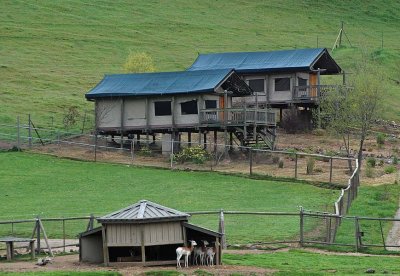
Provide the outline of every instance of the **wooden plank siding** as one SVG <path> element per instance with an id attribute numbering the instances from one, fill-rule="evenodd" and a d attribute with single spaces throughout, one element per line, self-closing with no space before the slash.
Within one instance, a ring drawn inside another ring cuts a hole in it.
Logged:
<path id="1" fill-rule="evenodd" d="M 107 224 L 107 246 L 141 246 L 142 237 L 141 236 L 141 227 L 144 227 L 144 246 L 157 245 L 183 243 L 182 234 L 182 230 L 180 222 L 162 222 L 155 224 Z"/>

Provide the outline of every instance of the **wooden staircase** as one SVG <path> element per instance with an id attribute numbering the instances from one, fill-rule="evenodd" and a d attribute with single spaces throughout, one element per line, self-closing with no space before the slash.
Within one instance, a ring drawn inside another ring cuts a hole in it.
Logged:
<path id="1" fill-rule="evenodd" d="M 265 127 L 237 127 L 234 133 L 237 138 L 240 142 L 240 146 L 254 146 L 261 149 L 267 149 L 274 150 L 276 133 L 275 135 L 275 128 L 270 129 Z"/>

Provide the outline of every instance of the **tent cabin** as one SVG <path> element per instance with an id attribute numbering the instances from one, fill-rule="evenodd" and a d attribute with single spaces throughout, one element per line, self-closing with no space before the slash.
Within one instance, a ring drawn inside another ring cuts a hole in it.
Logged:
<path id="1" fill-rule="evenodd" d="M 319 98 L 331 89 L 336 89 L 338 86 L 330 85 L 321 85 L 321 75 L 334 75 L 341 74 L 342 70 L 331 56 L 326 48 L 316 48 L 314 49 L 303 49 L 287 50 L 264 52 L 243 52 L 200 54 L 188 71 L 230 68 L 234 69 L 237 73 L 250 87 L 255 92 L 253 96 L 246 97 L 245 103 L 250 106 L 260 105 L 275 108 L 283 109 L 292 106 L 307 108 L 317 107 L 319 104 Z M 242 104 L 239 100 L 237 104 Z"/>
<path id="2" fill-rule="evenodd" d="M 79 237 L 80 251 L 80 261 L 85 262 L 110 264 L 116 262 L 122 262 L 129 263 L 133 265 L 161 265 L 176 264 L 176 249 L 177 247 L 189 244 L 188 240 L 195 240 L 199 245 L 201 240 L 205 240 L 212 244 L 217 244 L 216 249 L 215 264 L 221 264 L 221 239 L 223 234 L 188 223 L 188 219 L 190 215 L 146 200 L 142 200 L 137 203 L 97 219 L 101 226 L 97 228 L 81 233 Z"/>
<path id="3" fill-rule="evenodd" d="M 227 133 L 234 134 L 244 143 L 244 138 L 249 137 L 251 131 L 256 131 L 259 135 L 271 133 L 275 126 L 275 114 L 269 110 L 265 109 L 233 108 L 232 103 L 234 98 L 252 95 L 253 91 L 232 69 L 210 69 L 191 71 L 106 75 L 100 83 L 85 95 L 87 100 L 95 101 L 95 114 L 96 130 L 100 133 L 106 135 L 121 135 L 121 141 L 124 136 L 131 137 L 135 134 L 139 135 L 144 134 L 148 137 L 149 134 L 166 133 L 172 135 L 176 142 L 180 132 L 187 132 L 189 136 L 193 132 L 198 132 L 200 138 L 202 133 L 213 131 L 215 138 L 217 132 L 225 132 L 225 145 L 228 144 Z"/>

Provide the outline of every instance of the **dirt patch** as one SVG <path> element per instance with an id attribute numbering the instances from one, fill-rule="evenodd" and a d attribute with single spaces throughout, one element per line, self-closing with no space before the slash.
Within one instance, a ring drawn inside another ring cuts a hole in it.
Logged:
<path id="1" fill-rule="evenodd" d="M 163 267 L 152 267 L 130 266 L 126 264 L 121 264 L 113 265 L 109 267 L 105 267 L 102 265 L 89 264 L 85 263 L 79 263 L 79 255 L 68 255 L 66 256 L 56 256 L 51 263 L 43 267 L 36 266 L 34 261 L 6 262 L 8 263 L 2 262 L 0 267 L 0 271 L 7 272 L 23 272 L 34 271 L 34 272 L 47 271 L 116 271 L 124 275 L 143 275 L 147 272 L 152 271 L 172 271 L 177 269 L 173 266 Z M 269 275 L 277 271 L 276 270 L 245 266 L 225 265 L 209 267 L 196 267 L 184 268 L 177 270 L 189 275 L 195 275 L 195 272 L 199 270 L 206 271 L 215 275 L 230 275 L 236 273 L 243 275 Z"/>

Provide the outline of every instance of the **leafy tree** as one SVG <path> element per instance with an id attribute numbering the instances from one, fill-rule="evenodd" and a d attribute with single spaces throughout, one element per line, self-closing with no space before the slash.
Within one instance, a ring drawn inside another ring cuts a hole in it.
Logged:
<path id="1" fill-rule="evenodd" d="M 352 134 L 357 137 L 358 143 L 358 153 L 357 157 L 360 167 L 362 160 L 362 151 L 367 134 L 380 114 L 385 90 L 384 83 L 385 85 L 384 77 L 376 64 L 367 63 L 365 59 L 364 62 L 358 65 L 355 72 L 354 77 L 351 81 L 348 87 L 340 87 L 336 92 L 330 93 L 323 98 L 321 103 L 322 117 L 324 118 L 327 128 L 341 137 L 348 155 L 350 157 L 350 141 Z M 349 162 L 349 169 L 352 170 L 351 162 Z"/>
<path id="2" fill-rule="evenodd" d="M 123 67 L 126 72 L 135 73 L 154 72 L 155 68 L 153 60 L 151 56 L 144 52 L 131 52 L 128 57 Z"/>

